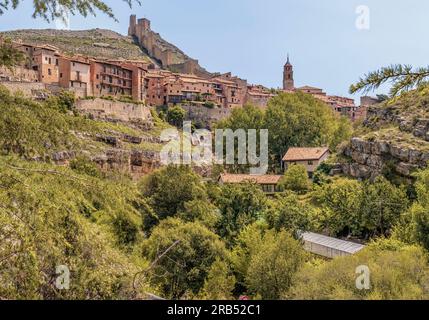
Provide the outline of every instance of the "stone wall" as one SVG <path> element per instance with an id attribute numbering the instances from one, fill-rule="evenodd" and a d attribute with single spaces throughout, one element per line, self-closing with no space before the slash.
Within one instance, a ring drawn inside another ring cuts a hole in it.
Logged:
<path id="1" fill-rule="evenodd" d="M 0 85 L 2 85 L 8 89 L 11 93 L 15 93 L 20 92 L 24 94 L 24 96 L 31 98 L 39 98 L 42 92 L 46 90 L 46 88 L 45 84 L 37 82 L 13 82 L 8 81 L 4 82 L 0 82 Z"/>
<path id="2" fill-rule="evenodd" d="M 201 105 L 197 106 L 186 105 L 181 107 L 187 112 L 187 119 L 192 121 L 196 123 L 200 123 L 209 128 L 215 123 L 230 116 L 232 111 L 232 108 L 208 108 Z"/>
<path id="3" fill-rule="evenodd" d="M 387 141 L 381 140 L 367 141 L 361 138 L 353 138 L 349 146 L 345 148 L 344 155 L 352 159 L 352 163 L 342 163 L 343 174 L 344 173 L 353 177 L 363 179 L 371 179 L 381 174 L 387 165 L 392 165 L 397 174 L 407 177 L 411 177 L 411 175 L 415 170 L 426 167 L 429 160 L 429 151 L 421 151 L 411 147 L 401 146 Z"/>
<path id="4" fill-rule="evenodd" d="M 117 171 L 131 175 L 134 179 L 138 179 L 152 172 L 161 167 L 160 156 L 159 152 L 147 151 L 112 149 L 100 155 L 95 157 L 92 159 L 99 167 L 103 171 Z"/>
<path id="5" fill-rule="evenodd" d="M 140 104 L 127 103 L 96 98 L 92 100 L 91 99 L 85 100 L 78 100 L 76 104 L 76 108 L 83 113 L 89 114 L 98 119 L 115 119 L 126 122 L 136 120 L 152 122 L 152 116 L 150 110 L 150 108 Z"/>
<path id="6" fill-rule="evenodd" d="M 39 76 L 38 72 L 21 66 L 17 66 L 11 70 L 5 67 L 0 67 L 0 81 L 22 82 L 38 82 L 39 80 Z"/>

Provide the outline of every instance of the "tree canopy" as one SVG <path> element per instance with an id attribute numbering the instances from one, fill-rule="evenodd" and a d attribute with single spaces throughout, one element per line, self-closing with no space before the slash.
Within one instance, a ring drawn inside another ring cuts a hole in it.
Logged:
<path id="1" fill-rule="evenodd" d="M 305 267 L 298 272 L 291 290 L 283 292 L 283 298 L 288 299 L 333 300 L 405 300 L 410 299 L 414 300 L 429 299 L 428 281 L 429 271 L 427 261 L 427 255 L 419 246 L 409 246 L 397 241 L 387 240 L 382 240 L 372 244 L 354 256 L 343 257 L 327 262 L 318 261 Z M 357 288 L 356 281 L 359 275 L 356 271 L 358 266 L 366 266 L 369 270 L 370 290 L 361 290 Z"/>
<path id="2" fill-rule="evenodd" d="M 33 0 L 33 6 L 34 10 L 31 17 L 35 18 L 40 17 L 50 22 L 58 18 L 64 18 L 68 11 L 71 15 L 79 14 L 85 17 L 89 15 L 96 15 L 97 11 L 101 12 L 114 19 L 116 19 L 112 9 L 103 0 Z M 8 10 L 16 10 L 22 2 L 22 0 L 0 0 L 0 16 Z M 131 7 L 133 3 L 141 4 L 140 0 L 122 0 Z"/>
<path id="3" fill-rule="evenodd" d="M 307 94 L 299 92 L 295 93 L 287 93 L 281 92 L 269 101 L 267 109 L 263 110 L 254 106 L 248 105 L 241 109 L 234 110 L 229 118 L 219 122 L 217 125 L 218 128 L 235 130 L 240 129 L 268 129 L 269 133 L 269 148 L 271 165 L 279 168 L 281 159 L 290 147 L 307 147 L 329 145 L 333 150 L 342 142 L 351 137 L 351 125 L 348 119 L 342 118 L 333 112 L 331 107 L 319 100 Z"/>

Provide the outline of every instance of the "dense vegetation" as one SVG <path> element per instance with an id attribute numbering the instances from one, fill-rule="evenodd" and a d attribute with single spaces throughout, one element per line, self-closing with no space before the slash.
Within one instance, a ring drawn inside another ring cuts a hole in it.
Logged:
<path id="1" fill-rule="evenodd" d="M 249 105 L 241 109 L 234 109 L 231 117 L 218 123 L 217 128 L 227 128 L 235 130 L 242 128 L 249 129 L 269 129 L 269 147 L 271 164 L 275 169 L 279 169 L 281 159 L 290 147 L 310 147 L 329 146 L 333 151 L 342 142 L 351 137 L 352 129 L 349 120 L 334 115 L 330 107 L 324 103 L 310 95 L 298 92 L 293 94 L 287 93 L 281 93 L 269 101 L 268 108 L 264 111 L 259 108 Z"/>
<path id="2" fill-rule="evenodd" d="M 345 299 L 389 299 L 404 298 L 419 299 L 428 297 L 428 224 L 429 170 L 423 170 L 415 178 L 416 199 L 409 199 L 405 187 L 396 185 L 381 177 L 372 182 L 327 176 L 322 167 L 315 183 L 303 178 L 302 168 L 298 167 L 286 174 L 282 182 L 284 192 L 269 198 L 255 184 L 225 185 L 205 181 L 190 168 L 170 166 L 154 172 L 137 182 L 118 172 L 103 172 L 82 153 L 66 167 L 55 166 L 50 159 L 51 152 L 83 147 L 88 144 L 79 133 L 101 133 L 109 124 L 83 118 L 73 112 L 70 96 L 61 95 L 42 103 L 33 102 L 19 95 L 13 96 L 2 88 L 0 97 L 0 299 L 137 299 L 149 292 L 166 298 L 183 299 L 232 299 L 244 294 L 260 299 Z M 324 232 L 334 236 L 353 237 L 370 241 L 370 245 L 357 255 L 329 261 L 321 260 L 305 252 L 298 236 L 304 231 Z M 298 128 L 307 123 L 305 117 L 294 117 L 295 102 L 304 108 L 306 103 L 315 104 L 314 100 L 302 95 L 284 95 L 272 101 L 266 114 L 248 106 L 245 112 L 237 111 L 227 122 L 241 126 L 259 128 L 275 113 L 279 123 L 291 123 Z M 301 138 L 309 144 L 334 141 L 336 136 L 342 136 L 341 121 L 325 113 L 324 105 L 315 108 L 331 124 L 311 123 L 325 134 L 296 130 L 272 140 L 278 145 L 273 153 L 279 152 L 281 143 L 298 144 Z M 371 269 L 371 290 L 356 290 L 356 268 L 365 264 Z M 56 287 L 57 269 L 62 264 L 71 270 L 70 290 L 60 290 Z M 313 118 L 312 111 L 308 111 L 308 118 Z"/>

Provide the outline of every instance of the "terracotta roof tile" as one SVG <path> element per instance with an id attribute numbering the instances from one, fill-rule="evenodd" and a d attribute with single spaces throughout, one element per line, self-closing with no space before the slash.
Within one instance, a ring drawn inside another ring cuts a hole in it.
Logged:
<path id="1" fill-rule="evenodd" d="M 283 161 L 292 161 L 313 160 L 318 160 L 322 158 L 329 150 L 328 148 L 324 147 L 320 147 L 316 148 L 290 148 L 286 154 L 283 159 Z"/>
<path id="2" fill-rule="evenodd" d="M 257 184 L 266 185 L 278 184 L 280 180 L 283 176 L 279 175 L 256 175 L 234 174 L 222 174 L 220 178 L 220 179 L 223 183 L 232 184 L 238 184 L 248 182 L 253 182 Z"/>

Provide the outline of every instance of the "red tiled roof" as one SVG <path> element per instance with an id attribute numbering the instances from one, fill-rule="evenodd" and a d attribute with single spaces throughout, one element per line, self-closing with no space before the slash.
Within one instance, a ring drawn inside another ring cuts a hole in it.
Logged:
<path id="1" fill-rule="evenodd" d="M 238 184 L 248 182 L 253 182 L 257 184 L 264 185 L 274 185 L 278 184 L 280 180 L 283 176 L 279 175 L 255 175 L 235 174 L 223 174 L 220 176 L 220 180 L 224 183 L 231 184 Z"/>
<path id="2" fill-rule="evenodd" d="M 283 161 L 293 161 L 314 160 L 318 160 L 322 158 L 329 150 L 328 148 L 324 147 L 321 147 L 317 148 L 290 148 L 286 154 L 283 159 Z"/>

